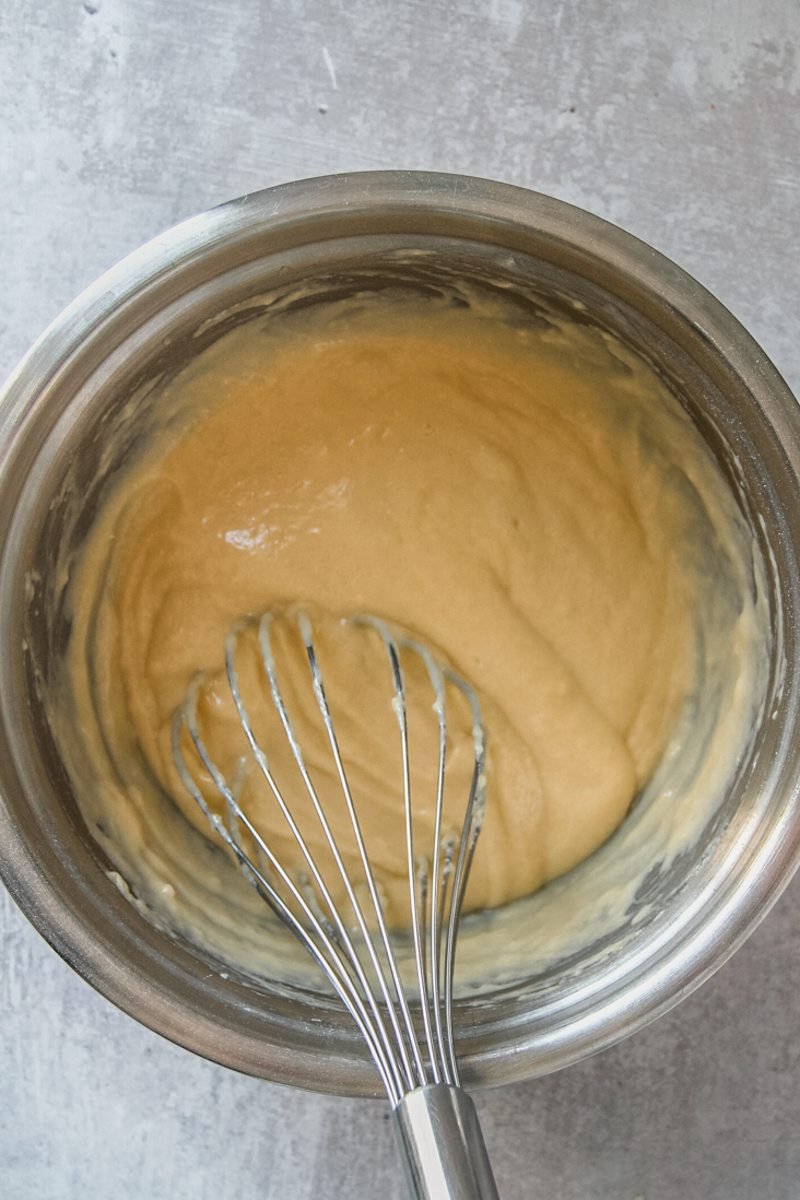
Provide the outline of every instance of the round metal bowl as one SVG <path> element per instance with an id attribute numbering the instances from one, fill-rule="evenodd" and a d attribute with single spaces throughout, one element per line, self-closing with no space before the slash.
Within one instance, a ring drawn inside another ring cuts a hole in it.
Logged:
<path id="1" fill-rule="evenodd" d="M 220 329 L 220 312 L 244 313 L 260 294 L 307 279 L 325 280 L 331 292 L 382 279 L 429 287 L 439 274 L 489 278 L 579 302 L 585 317 L 615 331 L 654 362 L 691 414 L 738 494 L 767 568 L 771 628 L 770 675 L 764 715 L 736 777 L 700 837 L 665 872 L 650 879 L 648 917 L 628 926 L 622 917 L 613 937 L 502 987 L 459 1000 L 455 1016 L 466 1083 L 498 1084 L 553 1070 L 619 1039 L 674 1004 L 719 967 L 764 915 L 788 880 L 800 854 L 800 739 L 796 640 L 800 613 L 800 423 L 793 398 L 758 346 L 724 308 L 676 266 L 633 237 L 564 203 L 512 187 L 458 176 L 382 172 L 308 180 L 248 196 L 183 223 L 128 257 L 79 297 L 42 336 L 4 387 L 0 418 L 0 871 L 18 904 L 58 952 L 98 990 L 154 1031 L 227 1066 L 288 1083 L 350 1094 L 373 1094 L 378 1084 L 365 1050 L 345 1015 L 320 993 L 220 971 L 203 952 L 149 921 L 118 889 L 110 863 L 85 825 L 40 703 L 69 632 L 66 615 L 48 608 L 48 578 L 64 537 L 81 538 L 102 496 L 102 485 L 121 464 L 108 454 L 107 432 L 154 375 L 173 369 Z M 82 519 L 68 528 L 62 516 L 66 501 L 79 495 Z"/>

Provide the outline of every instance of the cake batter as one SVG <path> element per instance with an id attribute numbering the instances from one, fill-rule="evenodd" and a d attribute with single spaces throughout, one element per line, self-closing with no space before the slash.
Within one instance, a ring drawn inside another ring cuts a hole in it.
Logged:
<path id="1" fill-rule="evenodd" d="M 489 804 L 467 896 L 469 908 L 498 906 L 531 892 L 592 854 L 617 827 L 664 754 L 697 675 L 696 615 L 710 557 L 719 556 L 719 512 L 734 507 L 695 428 L 650 369 L 607 334 L 563 320 L 536 326 L 475 302 L 470 307 L 395 298 L 340 303 L 229 332 L 166 387 L 159 409 L 170 419 L 119 482 L 90 534 L 72 583 L 73 630 L 67 665 L 71 711 L 93 762 L 95 802 L 130 855 L 160 863 L 159 886 L 173 897 L 182 880 L 163 865 L 182 856 L 179 841 L 165 845 L 157 821 L 166 795 L 206 837 L 204 820 L 176 777 L 170 755 L 171 719 L 198 668 L 211 678 L 204 701 L 219 761 L 235 763 L 242 738 L 220 689 L 225 635 L 238 617 L 301 603 L 316 614 L 335 655 L 338 616 L 371 612 L 411 630 L 477 687 L 489 735 Z M 404 847 L 392 824 L 400 784 L 395 742 L 359 744 L 356 732 L 349 749 L 365 834 L 395 921 L 403 920 Z M 265 793 L 252 790 L 248 810 L 291 865 L 300 863 L 279 815 Z M 344 678 L 334 694 L 352 713 L 369 712 L 358 678 Z M 368 661 L 368 692 L 391 698 L 385 664 L 377 654 Z M 432 785 L 418 814 L 421 830 L 431 825 Z"/>

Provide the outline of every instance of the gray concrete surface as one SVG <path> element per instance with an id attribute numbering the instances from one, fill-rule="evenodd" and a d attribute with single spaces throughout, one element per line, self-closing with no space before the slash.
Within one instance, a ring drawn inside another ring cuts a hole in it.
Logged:
<path id="1" fill-rule="evenodd" d="M 4 373 L 60 307 L 107 265 L 175 220 L 236 194 L 294 177 L 352 168 L 415 166 L 486 174 L 548 191 L 622 224 L 672 256 L 718 293 L 759 339 L 797 391 L 800 385 L 800 8 L 795 0 L 549 0 L 330 0 L 193 0 L 35 0 L 14 4 L 0 4 L 0 368 Z M 101 1001 L 42 943 L 4 894 L 0 894 L 0 1195 L 3 1200 L 139 1200 L 301 1200 L 402 1195 L 389 1128 L 380 1105 L 314 1097 L 236 1076 L 164 1043 Z M 798 1200 L 800 1187 L 800 887 L 796 882 L 751 940 L 715 978 L 677 1010 L 629 1041 L 558 1076 L 477 1098 L 504 1200 Z"/>

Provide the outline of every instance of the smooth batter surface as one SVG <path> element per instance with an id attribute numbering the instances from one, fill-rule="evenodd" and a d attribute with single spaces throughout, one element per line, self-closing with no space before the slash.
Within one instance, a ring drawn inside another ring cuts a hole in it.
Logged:
<path id="1" fill-rule="evenodd" d="M 169 744 L 173 715 L 198 669 L 206 678 L 200 709 L 215 757 L 233 777 L 244 744 L 222 678 L 224 637 L 237 618 L 302 603 L 313 613 L 334 679 L 330 686 L 368 846 L 396 924 L 406 916 L 398 745 L 385 657 L 365 651 L 351 664 L 341 615 L 367 611 L 411 630 L 479 689 L 488 733 L 488 806 L 467 900 L 472 908 L 503 905 L 573 868 L 610 837 L 664 756 L 693 735 L 679 719 L 702 682 L 716 698 L 692 726 L 720 770 L 705 781 L 702 803 L 715 798 L 746 733 L 748 694 L 724 710 L 722 750 L 715 750 L 715 725 L 729 670 L 741 673 L 752 647 L 747 560 L 739 563 L 735 505 L 690 421 L 646 365 L 605 334 L 560 318 L 538 324 L 484 304 L 373 298 L 251 323 L 223 337 L 162 390 L 162 427 L 110 495 L 71 576 L 73 624 L 65 692 L 56 717 L 84 798 L 85 812 L 148 910 L 232 960 L 260 959 L 242 946 L 259 903 L 209 843 L 205 820 L 176 777 Z M 432 827 L 435 724 L 428 699 L 417 691 L 411 705 L 414 745 L 432 749 L 415 764 L 417 837 Z M 250 815 L 293 871 L 301 860 L 269 795 L 246 775 L 239 779 Z M 471 763 L 469 738 L 455 713 L 445 826 L 458 827 Z M 306 715 L 313 705 L 290 683 L 308 754 L 325 795 L 334 782 Z M 629 880 L 617 867 L 603 895 Z M 296 665 L 289 651 L 282 656 L 291 680 Z M 305 827 L 317 853 L 321 835 Z"/>
<path id="2" fill-rule="evenodd" d="M 489 731 L 489 805 L 469 891 L 470 907 L 496 906 L 529 893 L 585 859 L 613 833 L 662 757 L 696 678 L 697 611 L 710 555 L 719 555 L 721 513 L 733 507 L 693 426 L 649 369 L 607 335 L 566 322 L 543 328 L 480 307 L 388 300 L 344 303 L 268 324 L 256 322 L 225 336 L 164 390 L 162 412 L 180 414 L 118 485 L 90 536 L 71 588 L 74 622 L 68 661 L 71 715 L 93 760 L 94 802 L 128 861 L 137 863 L 192 927 L 205 903 L 180 874 L 193 847 L 163 825 L 165 793 L 205 835 L 203 819 L 176 779 L 169 750 L 170 720 L 198 668 L 212 676 L 209 704 L 215 751 L 224 763 L 235 763 L 242 742 L 218 683 L 226 631 L 239 616 L 302 602 L 318 615 L 336 656 L 338 615 L 370 611 L 416 633 L 476 685 Z M 365 709 L 359 676 L 343 675 L 335 693 L 352 721 L 349 746 L 366 838 L 397 920 L 403 917 L 396 881 L 403 873 L 396 744 L 374 736 L 359 747 L 358 714 Z M 290 864 L 298 859 L 266 794 L 251 792 L 248 805 Z M 385 661 L 376 653 L 363 664 L 370 694 L 389 696 Z M 430 802 L 420 805 L 420 829 L 430 824 Z"/>

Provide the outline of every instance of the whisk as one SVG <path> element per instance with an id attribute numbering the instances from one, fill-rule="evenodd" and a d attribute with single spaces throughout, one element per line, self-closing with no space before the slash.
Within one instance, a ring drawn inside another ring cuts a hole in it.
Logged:
<path id="1" fill-rule="evenodd" d="M 214 758 L 197 708 L 207 678 L 197 675 L 172 723 L 172 758 L 183 785 L 266 903 L 314 959 L 363 1035 L 390 1102 L 410 1195 L 418 1200 L 497 1200 L 496 1188 L 474 1105 L 461 1086 L 453 1036 L 453 979 L 456 943 L 464 896 L 485 807 L 485 738 L 479 701 L 471 686 L 420 642 L 373 616 L 359 616 L 340 622 L 349 639 L 368 637 L 385 658 L 388 702 L 394 711 L 399 735 L 398 766 L 402 776 L 403 821 L 414 982 L 410 985 L 402 978 L 399 934 L 389 925 L 380 883 L 369 857 L 344 754 L 334 725 L 311 619 L 304 611 L 286 615 L 308 671 L 305 681 L 313 696 L 337 785 L 336 797 L 355 845 L 358 871 L 354 873 L 332 828 L 330 798 L 323 800 L 304 753 L 279 675 L 274 613 L 241 620 L 229 631 L 224 648 L 227 685 L 246 744 L 249 761 L 225 772 Z M 408 700 L 403 656 L 414 655 L 430 688 L 430 719 L 439 725 L 432 844 L 420 847 L 413 817 Z M 296 785 L 303 791 L 329 854 L 327 869 L 313 853 L 292 799 L 276 778 L 271 752 L 256 731 L 253 697 L 242 687 L 240 661 L 243 639 L 256 648 L 257 703 L 274 705 L 275 727 L 296 768 Z M 454 687 L 468 705 L 473 763 L 460 828 L 454 832 L 444 824 L 445 769 L 448 750 L 447 687 Z M 242 797 L 242 778 L 251 768 L 280 813 L 303 862 L 303 871 L 292 870 L 248 812 Z M 346 906 L 333 897 L 329 870 L 338 878 L 334 887 L 346 897 Z"/>

